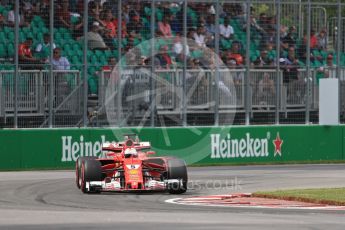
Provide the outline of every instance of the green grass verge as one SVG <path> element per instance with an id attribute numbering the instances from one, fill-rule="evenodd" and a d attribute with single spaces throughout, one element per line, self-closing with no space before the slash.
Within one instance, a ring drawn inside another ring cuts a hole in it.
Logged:
<path id="1" fill-rule="evenodd" d="M 215 163 L 195 163 L 188 166 L 196 167 L 200 167 L 217 166 L 237 166 L 256 165 L 278 165 L 305 164 L 344 164 L 345 162 L 345 160 L 307 160 L 303 161 L 291 161 L 271 162 L 235 162 Z"/>
<path id="2" fill-rule="evenodd" d="M 286 190 L 282 190 L 267 192 L 257 192 L 252 194 L 254 197 L 273 198 L 285 200 L 289 200 L 305 202 L 321 204 L 336 205 L 345 205 L 345 188 L 325 188 L 321 189 L 304 189 Z"/>

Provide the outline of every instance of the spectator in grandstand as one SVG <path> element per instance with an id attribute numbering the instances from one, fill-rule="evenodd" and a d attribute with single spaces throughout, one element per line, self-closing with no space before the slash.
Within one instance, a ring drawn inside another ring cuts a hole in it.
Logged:
<path id="1" fill-rule="evenodd" d="M 105 43 L 101 35 L 99 34 L 100 26 L 99 22 L 95 21 L 92 26 L 90 31 L 87 33 L 88 47 L 93 50 L 99 49 L 100 50 L 107 50 L 109 49 L 107 45 Z M 84 38 L 80 36 L 79 40 Z"/>
<path id="2" fill-rule="evenodd" d="M 76 8 L 76 12 L 81 15 L 83 14 L 84 10 L 84 0 L 77 0 Z"/>
<path id="3" fill-rule="evenodd" d="M 317 48 L 318 41 L 315 30 L 313 29 L 311 29 L 310 34 L 310 49 L 312 50 Z"/>
<path id="4" fill-rule="evenodd" d="M 288 50 L 288 54 L 286 58 L 281 58 L 280 61 L 281 67 L 283 71 L 283 81 L 284 83 L 288 83 L 294 80 L 297 80 L 298 78 L 298 69 L 300 65 L 299 61 L 296 57 L 296 53 L 295 48 L 296 47 L 290 46 Z"/>
<path id="5" fill-rule="evenodd" d="M 177 15 L 172 14 L 170 17 L 170 24 L 172 31 L 177 32 L 183 33 L 183 18 L 184 14 L 182 9 L 175 14 Z M 193 26 L 193 21 L 190 15 L 187 14 L 187 28 L 192 28 Z"/>
<path id="6" fill-rule="evenodd" d="M 216 4 L 209 4 L 207 10 L 207 14 L 206 12 L 205 18 L 209 15 L 215 15 L 216 14 L 215 5 Z"/>
<path id="7" fill-rule="evenodd" d="M 171 25 L 170 27 L 169 21 L 170 17 L 168 15 L 164 15 L 163 20 L 160 22 L 158 22 L 158 29 L 161 33 L 164 36 L 162 37 L 168 38 L 172 36 Z"/>
<path id="8" fill-rule="evenodd" d="M 32 18 L 29 20 L 30 22 L 33 17 L 33 16 L 38 14 L 39 12 L 39 7 L 38 0 L 26 0 L 28 1 L 23 1 L 24 6 L 23 7 L 24 11 L 24 15 L 25 15 L 30 18 Z"/>
<path id="9" fill-rule="evenodd" d="M 127 52 L 131 49 L 134 48 L 134 41 L 135 37 L 130 35 L 127 40 L 127 44 L 125 48 L 125 52 Z"/>
<path id="10" fill-rule="evenodd" d="M 190 51 L 188 43 L 188 41 L 186 41 L 186 44 L 185 49 L 183 54 L 183 43 L 181 38 L 180 33 L 176 33 L 176 36 L 174 38 L 174 43 L 172 49 L 175 56 L 176 61 L 183 62 L 185 55 L 187 59 L 190 55 Z"/>
<path id="11" fill-rule="evenodd" d="M 41 58 L 45 59 L 49 57 L 51 46 L 50 39 L 50 35 L 49 33 L 45 33 L 43 36 L 43 41 L 37 45 L 35 49 L 35 53 Z M 55 49 L 56 47 L 55 43 L 52 44 L 52 49 Z"/>
<path id="12" fill-rule="evenodd" d="M 50 1 L 42 0 L 40 1 L 42 2 L 37 3 L 37 9 L 38 13 L 37 14 L 43 19 L 47 26 L 49 24 L 50 14 Z"/>
<path id="13" fill-rule="evenodd" d="M 258 24 L 266 33 L 270 27 L 271 29 L 271 24 L 269 22 L 269 18 L 266 13 L 261 13 L 258 20 Z"/>
<path id="14" fill-rule="evenodd" d="M 103 10 L 111 10 L 112 14 L 115 15 L 119 12 L 118 11 L 117 8 L 118 4 L 116 4 L 117 0 L 106 0 L 108 1 L 104 1 L 102 5 Z M 83 1 L 85 0 L 81 0 Z"/>
<path id="15" fill-rule="evenodd" d="M 62 56 L 61 55 L 61 49 L 59 48 L 55 48 L 53 52 L 53 58 L 51 62 L 52 65 L 54 70 L 69 70 L 70 68 L 70 64 L 67 58 Z"/>
<path id="16" fill-rule="evenodd" d="M 307 57 L 307 38 L 308 37 L 304 36 L 302 44 L 301 43 L 298 47 L 294 48 L 296 49 L 296 54 L 298 59 L 304 63 L 306 63 Z M 312 52 L 311 54 L 311 61 L 313 61 Z"/>
<path id="17" fill-rule="evenodd" d="M 307 62 L 307 59 L 308 37 L 306 33 L 303 38 L 303 43 L 298 47 L 297 51 L 297 55 L 299 59 L 305 63 Z M 314 57 L 314 52 L 313 52 L 317 47 L 317 38 L 314 30 L 311 30 L 310 33 L 310 52 L 311 50 L 310 56 L 310 60 L 312 63 L 319 58 L 323 58 L 321 56 L 317 57 Z"/>
<path id="18" fill-rule="evenodd" d="M 316 75 L 318 85 L 321 78 L 336 78 L 336 65 L 334 64 L 333 55 L 331 54 L 329 54 L 326 59 L 326 64 L 322 66 L 317 69 L 317 73 Z"/>
<path id="19" fill-rule="evenodd" d="M 274 60 L 270 57 L 269 58 L 268 51 L 264 48 L 260 51 L 260 55 L 253 63 L 255 68 L 266 68 L 273 67 Z"/>
<path id="20" fill-rule="evenodd" d="M 189 3 L 188 6 L 190 9 L 191 10 L 195 12 L 195 14 L 199 17 L 203 17 L 209 14 L 208 11 L 208 4 L 204 3 L 200 3 L 194 2 L 193 3 Z"/>
<path id="21" fill-rule="evenodd" d="M 272 104 L 274 103 L 275 93 L 275 87 L 274 82 L 270 77 L 268 73 L 264 73 L 264 74 L 261 80 L 259 81 L 258 86 L 258 95 L 260 103 L 260 105 L 267 105 Z"/>
<path id="22" fill-rule="evenodd" d="M 144 10 L 143 6 L 142 1 L 138 0 L 133 1 L 135 0 L 131 1 L 132 5 L 131 3 L 131 8 L 129 12 L 129 14 L 130 18 L 131 18 L 135 16 L 139 16 L 139 19 L 143 14 L 144 16 Z"/>
<path id="23" fill-rule="evenodd" d="M 195 105 L 204 103 L 204 97 L 206 94 L 208 85 L 207 82 L 205 75 L 205 71 L 201 68 L 200 63 L 201 62 L 197 59 L 190 58 L 187 62 L 186 83 L 186 91 L 188 95 L 188 97 L 189 103 Z"/>
<path id="24" fill-rule="evenodd" d="M 107 46 L 111 48 L 111 49 L 115 49 L 114 44 L 114 39 L 116 39 L 116 25 L 114 24 L 113 17 L 111 10 L 107 9 L 109 10 L 106 10 L 102 11 L 101 16 L 101 23 L 103 27 L 103 32 L 102 36 Z"/>
<path id="25" fill-rule="evenodd" d="M 31 50 L 31 47 L 33 43 L 33 39 L 29 37 L 24 41 L 24 42 L 20 44 L 18 48 L 19 64 L 20 64 L 22 69 L 42 69 L 42 65 L 44 62 L 45 61 L 34 57 Z"/>
<path id="26" fill-rule="evenodd" d="M 256 19 L 254 15 L 250 15 L 250 24 L 251 34 L 254 39 L 258 39 L 261 40 L 263 36 L 265 36 L 266 31 L 258 24 Z M 247 23 L 244 23 L 243 26 L 243 31 L 246 31 Z"/>
<path id="27" fill-rule="evenodd" d="M 115 67 L 117 63 L 117 61 L 115 57 L 109 57 L 108 60 L 108 64 L 102 67 L 102 70 L 105 71 L 112 71 Z"/>
<path id="28" fill-rule="evenodd" d="M 211 14 L 206 17 L 206 22 L 205 26 L 206 30 L 206 33 L 212 36 L 215 36 L 216 31 L 215 20 L 215 15 L 213 14 Z"/>
<path id="29" fill-rule="evenodd" d="M 127 24 L 128 24 L 130 20 L 129 11 L 130 13 L 130 8 L 131 8 L 129 4 L 123 4 L 122 7 L 122 18 L 126 23 Z"/>
<path id="30" fill-rule="evenodd" d="M 141 67 L 146 66 L 148 65 L 148 57 L 147 57 L 143 55 L 142 55 L 139 60 L 139 66 L 143 66 Z"/>
<path id="31" fill-rule="evenodd" d="M 222 102 L 222 104 L 229 104 L 233 100 L 233 96 L 236 96 L 231 91 L 234 79 L 228 76 L 230 75 L 226 74 L 221 74 L 218 82 L 218 86 L 220 93 L 220 98 Z M 203 78 L 199 80 L 205 88 L 210 86 L 209 85 L 207 79 L 204 77 Z M 205 76 L 203 71 L 201 75 L 199 74 L 200 70 L 199 64 L 198 60 L 195 65 L 199 71 L 197 72 L 198 76 Z M 214 58 L 213 62 L 216 62 L 217 56 L 212 55 L 216 53 L 213 52 L 210 54 L 212 58 L 213 60 Z M 224 67 L 224 63 L 223 63 L 219 60 L 218 59 L 219 63 L 217 64 L 222 65 L 219 67 Z M 213 69 L 216 65 L 216 63 L 213 63 L 214 67 L 211 67 L 210 69 Z M 234 72 L 230 72 L 231 76 L 233 77 L 235 76 L 231 74 Z M 237 67 L 235 63 L 234 67 L 235 69 Z M 227 61 L 226 64 L 230 64 Z M 208 69 L 209 69 L 209 68 L 205 68 Z"/>
<path id="32" fill-rule="evenodd" d="M 206 28 L 207 23 L 206 17 L 201 16 L 199 19 L 199 25 L 204 28 L 204 35 L 206 39 L 206 46 L 211 47 L 215 46 L 214 45 L 215 33 L 216 30 L 215 25 L 208 25 L 211 26 L 210 31 L 209 33 L 207 26 Z M 213 28 L 213 32 L 211 31 Z"/>
<path id="33" fill-rule="evenodd" d="M 122 19 L 121 26 L 121 37 L 124 38 L 128 36 L 126 22 L 123 20 Z M 119 32 L 118 29 L 118 19 L 115 18 L 113 21 L 113 22 L 116 27 L 116 37 L 118 32 Z"/>
<path id="34" fill-rule="evenodd" d="M 286 58 L 280 58 L 280 64 L 281 68 L 283 71 L 283 82 L 284 84 L 287 88 L 287 101 L 291 102 L 295 100 L 296 98 L 296 92 L 300 90 L 301 86 L 301 81 L 299 81 L 299 76 L 298 69 L 301 65 L 299 61 L 296 57 L 296 52 L 295 47 L 291 46 L 290 48 L 289 46 L 288 54 Z M 300 93 L 299 91 L 299 95 L 303 95 Z"/>
<path id="35" fill-rule="evenodd" d="M 267 46 L 267 44 L 274 44 L 274 48 L 275 47 L 276 41 L 276 36 L 277 32 L 276 31 L 273 27 L 269 27 L 268 29 L 267 27 L 267 32 L 263 34 L 262 38 L 260 42 L 260 46 L 263 47 Z"/>
<path id="36" fill-rule="evenodd" d="M 1 28 L 7 24 L 7 23 L 3 14 L 0 13 L 0 28 Z"/>
<path id="37" fill-rule="evenodd" d="M 195 33 L 194 34 L 194 39 L 198 46 L 201 47 L 206 47 L 206 43 L 208 42 L 208 39 L 205 34 L 205 27 L 203 25 L 199 25 Z"/>
<path id="38" fill-rule="evenodd" d="M 26 10 L 29 10 L 34 11 L 34 6 L 30 0 L 22 0 L 21 3 L 23 4 L 23 8 Z"/>
<path id="39" fill-rule="evenodd" d="M 127 25 L 127 30 L 128 34 L 129 34 L 133 37 L 139 38 L 140 36 L 140 31 L 141 31 L 143 27 L 143 22 L 142 24 L 141 19 L 139 15 L 133 14 L 130 19 L 130 21 Z"/>
<path id="40" fill-rule="evenodd" d="M 77 8 L 78 0 L 69 0 L 70 10 L 73 12 L 77 12 Z"/>
<path id="41" fill-rule="evenodd" d="M 19 18 L 19 26 L 22 27 L 27 27 L 31 24 L 29 22 L 25 20 L 26 18 L 24 14 L 24 5 L 22 4 L 20 4 L 19 13 L 18 20 Z M 9 26 L 14 27 L 15 25 L 15 10 L 16 4 L 13 4 L 13 8 L 12 10 L 8 12 L 7 18 L 7 22 Z"/>
<path id="42" fill-rule="evenodd" d="M 170 69 L 173 63 L 171 58 L 168 53 L 169 47 L 166 45 L 162 46 L 161 46 L 159 53 L 156 56 L 157 59 L 158 57 L 159 63 L 159 67 L 163 69 Z"/>
<path id="43" fill-rule="evenodd" d="M 295 26 L 291 26 L 288 31 L 286 35 L 287 36 L 282 37 L 281 41 L 281 45 L 282 49 L 287 51 L 290 46 L 296 46 L 297 41 L 297 37 L 296 34 L 297 30 Z"/>
<path id="44" fill-rule="evenodd" d="M 233 41 L 232 45 L 230 50 L 225 53 L 225 60 L 228 59 L 232 59 L 236 60 L 236 63 L 238 67 L 241 66 L 243 66 L 244 62 L 244 58 L 242 54 L 241 53 L 241 43 L 238 41 Z"/>
<path id="45" fill-rule="evenodd" d="M 62 0 L 61 7 L 62 8 L 57 9 L 57 10 L 56 14 L 57 18 L 56 26 L 60 27 L 64 27 L 70 29 L 74 36 L 77 38 L 81 36 L 83 31 L 83 21 L 80 17 L 76 24 L 72 23 L 71 19 L 72 17 L 71 16 L 72 12 L 69 11 L 69 0 Z"/>
<path id="46" fill-rule="evenodd" d="M 328 41 L 327 38 L 327 34 L 326 29 L 322 29 L 317 36 L 317 49 L 321 51 L 327 51 L 327 45 Z"/>
<path id="47" fill-rule="evenodd" d="M 311 33 L 310 46 L 310 62 L 314 64 L 318 64 L 318 62 L 322 62 L 323 61 L 323 57 L 322 56 L 317 50 L 317 41 L 316 37 L 314 33 Z M 299 59 L 305 63 L 307 62 L 307 35 L 305 35 L 303 41 L 303 43 L 299 46 L 297 51 L 298 57 Z"/>
<path id="48" fill-rule="evenodd" d="M 242 71 L 231 71 L 231 74 L 233 82 L 235 86 L 240 86 L 242 83 L 244 79 L 244 72 Z M 234 70 L 238 68 L 237 65 L 237 63 L 235 59 L 227 59 L 226 61 L 226 65 L 229 69 L 230 70 Z"/>
<path id="49" fill-rule="evenodd" d="M 225 19 L 224 17 L 224 21 L 222 25 L 221 23 L 219 26 L 219 30 L 221 30 L 219 32 L 221 36 L 222 40 L 223 39 L 229 40 L 233 38 L 234 31 L 232 26 L 228 23 L 230 23 L 230 20 L 227 16 Z"/>
<path id="50" fill-rule="evenodd" d="M 70 84 L 75 84 L 68 74 L 59 72 L 58 73 L 54 73 L 53 77 L 55 88 L 54 86 L 55 103 L 59 104 L 60 103 L 61 103 L 66 96 L 68 91 L 69 85 Z M 70 70 L 70 64 L 67 58 L 62 56 L 61 55 L 61 49 L 56 47 L 53 51 L 53 58 L 52 58 L 50 63 L 52 66 L 53 70 L 63 71 L 66 70 Z"/>
<path id="51" fill-rule="evenodd" d="M 222 8 L 221 18 L 222 17 L 234 17 L 239 15 L 243 12 L 243 8 L 241 4 L 235 3 L 223 3 Z"/>
<path id="52" fill-rule="evenodd" d="M 102 26 L 102 20 L 100 16 L 101 16 L 101 8 L 100 3 L 101 2 L 92 0 L 93 1 L 89 1 L 88 6 L 88 28 L 91 29 L 93 22 L 96 21 L 100 23 Z"/>

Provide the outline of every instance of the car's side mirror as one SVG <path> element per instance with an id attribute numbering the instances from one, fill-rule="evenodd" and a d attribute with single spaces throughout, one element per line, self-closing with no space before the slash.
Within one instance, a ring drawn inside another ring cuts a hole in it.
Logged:
<path id="1" fill-rule="evenodd" d="M 157 153 L 154 151 L 147 151 L 146 153 L 149 155 L 153 155 Z"/>

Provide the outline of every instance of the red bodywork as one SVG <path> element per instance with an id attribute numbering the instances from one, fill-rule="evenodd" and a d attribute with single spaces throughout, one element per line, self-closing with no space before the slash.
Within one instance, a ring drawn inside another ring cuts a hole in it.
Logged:
<path id="1" fill-rule="evenodd" d="M 109 144 L 102 147 L 102 150 L 107 152 L 105 158 L 95 159 L 101 162 L 102 168 L 103 181 L 106 186 L 101 188 L 102 191 L 119 191 L 142 190 L 162 190 L 167 189 L 163 181 L 167 174 L 167 157 L 150 157 L 148 156 L 156 153 L 149 151 L 144 151 L 150 149 L 150 142 L 136 142 L 131 139 L 129 139 L 124 142 Z M 125 152 L 128 148 L 137 150 L 137 155 L 125 156 Z"/>

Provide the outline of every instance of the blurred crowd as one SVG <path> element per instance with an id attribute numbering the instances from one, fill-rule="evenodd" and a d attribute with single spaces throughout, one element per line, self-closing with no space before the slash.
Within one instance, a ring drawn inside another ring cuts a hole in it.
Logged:
<path id="1" fill-rule="evenodd" d="M 104 69 L 111 69 L 119 58 L 117 55 L 119 48 L 122 55 L 132 51 L 130 55 L 125 55 L 125 64 L 144 66 L 154 64 L 157 69 L 167 69 L 183 67 L 186 58 L 187 68 L 214 68 L 218 62 L 221 67 L 227 67 L 231 69 L 242 68 L 245 64 L 247 49 L 250 49 L 250 64 L 252 68 L 275 68 L 278 63 L 284 72 L 284 81 L 288 82 L 292 79 L 297 78 L 297 69 L 306 66 L 307 42 L 310 39 L 311 59 L 311 64 L 321 72 L 328 66 L 334 67 L 334 54 L 328 50 L 327 29 L 322 29 L 316 32 L 312 27 L 310 33 L 306 33 L 302 36 L 298 35 L 298 25 L 281 25 L 278 29 L 276 16 L 265 13 L 257 13 L 256 8 L 252 6 L 248 9 L 246 3 L 221 3 L 219 7 L 219 25 L 216 25 L 216 4 L 210 3 L 188 2 L 186 29 L 188 41 L 185 47 L 182 39 L 184 34 L 183 21 L 183 2 L 162 2 L 156 1 L 156 9 L 152 11 L 150 1 L 124 0 L 119 11 L 117 0 L 88 0 L 88 19 L 84 20 L 84 0 L 62 0 L 54 2 L 54 28 L 62 28 L 69 33 L 74 41 L 82 43 L 83 39 L 83 24 L 87 20 L 88 31 L 86 35 L 88 39 L 88 48 L 93 51 L 98 50 L 108 54 L 100 67 Z M 77 54 L 63 55 L 70 53 L 62 45 L 61 40 L 51 45 L 49 30 L 39 40 L 32 29 L 30 36 L 26 36 L 19 46 L 20 64 L 29 64 L 27 68 L 32 68 L 33 64 L 39 65 L 49 62 L 50 45 L 59 55 L 53 55 L 54 60 L 50 60 L 55 69 L 69 69 L 71 59 Z M 42 19 L 45 27 L 49 28 L 50 16 L 50 0 L 21 0 L 19 7 L 19 25 L 23 31 L 27 28 L 31 28 L 34 18 L 38 16 Z M 0 31 L 7 27 L 15 27 L 14 1 L 3 0 L 0 4 Z M 154 28 L 154 35 L 156 39 L 154 60 L 151 60 L 151 47 L 142 43 L 152 37 L 150 28 Z M 246 47 L 247 20 L 250 20 L 251 47 Z M 213 54 L 216 48 L 216 33 L 219 29 L 219 55 Z M 280 31 L 280 44 L 277 43 L 277 31 Z M 151 19 L 154 15 L 156 24 L 152 27 Z M 121 23 L 117 13 L 121 12 Z M 278 44 L 280 53 L 276 53 Z"/>

